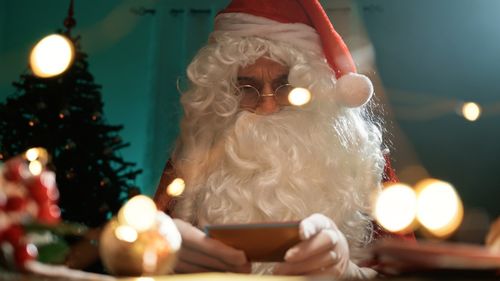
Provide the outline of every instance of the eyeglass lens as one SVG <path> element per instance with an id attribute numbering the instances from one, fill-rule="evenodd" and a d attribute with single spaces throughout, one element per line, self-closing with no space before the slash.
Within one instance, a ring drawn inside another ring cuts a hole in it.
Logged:
<path id="1" fill-rule="evenodd" d="M 241 97 L 240 104 L 243 107 L 256 107 L 261 99 L 260 95 L 259 90 L 254 87 L 250 85 L 243 85 L 238 88 L 238 95 Z M 277 103 L 282 106 L 286 106 L 290 105 L 288 98 L 289 93 L 292 89 L 292 86 L 288 84 L 285 84 L 278 87 L 274 91 L 274 97 Z"/>

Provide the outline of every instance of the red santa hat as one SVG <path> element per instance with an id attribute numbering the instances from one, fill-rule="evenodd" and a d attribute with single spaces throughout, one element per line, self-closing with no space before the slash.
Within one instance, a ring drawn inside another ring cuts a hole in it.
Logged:
<path id="1" fill-rule="evenodd" d="M 356 67 L 349 51 L 341 37 L 335 30 L 327 15 L 318 0 L 232 0 L 230 4 L 218 14 L 215 20 L 215 27 L 212 37 L 222 33 L 243 37 L 248 36 L 256 36 L 278 41 L 286 42 L 295 46 L 299 49 L 304 49 L 323 53 L 337 80 L 335 93 L 338 101 L 346 107 L 357 107 L 366 103 L 371 97 L 373 93 L 373 85 L 367 77 L 356 73 Z"/>

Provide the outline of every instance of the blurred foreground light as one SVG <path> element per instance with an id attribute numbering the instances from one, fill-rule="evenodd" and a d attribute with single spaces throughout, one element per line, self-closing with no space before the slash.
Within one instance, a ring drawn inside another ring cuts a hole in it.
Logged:
<path id="1" fill-rule="evenodd" d="M 417 192 L 417 218 L 421 224 L 423 226 L 433 235 L 441 238 L 445 238 L 453 233 L 461 224 L 463 216 L 463 206 L 459 196 L 451 184 L 446 182 L 434 179 L 426 179 L 417 184 L 416 188 Z"/>
<path id="2" fill-rule="evenodd" d="M 143 262 L 142 266 L 143 268 L 143 272 L 147 274 L 149 273 L 153 273 L 156 271 L 158 264 L 158 255 L 155 249 L 153 248 L 146 248 L 143 254 Z"/>
<path id="3" fill-rule="evenodd" d="M 35 161 L 38 157 L 39 156 L 39 152 L 37 148 L 30 148 L 32 149 L 28 149 L 25 154 L 27 160 L 30 161 Z"/>
<path id="4" fill-rule="evenodd" d="M 375 206 L 375 217 L 379 224 L 387 230 L 391 232 L 403 232 L 410 231 L 416 216 L 417 202 L 416 194 L 412 188 L 406 185 L 397 183 L 399 184 L 393 184 L 383 189 L 377 199 Z"/>
<path id="5" fill-rule="evenodd" d="M 481 108 L 477 103 L 471 102 L 466 102 L 462 107 L 462 115 L 463 115 L 465 119 L 472 122 L 477 120 L 480 117 L 481 113 Z"/>
<path id="6" fill-rule="evenodd" d="M 118 220 L 121 225 L 127 225 L 133 228 L 139 232 L 145 231 L 152 228 L 155 224 L 157 210 L 156 205 L 153 200 L 146 196 L 142 195 L 138 195 L 129 200 L 122 208 L 119 212 L 118 216 Z"/>
<path id="7" fill-rule="evenodd" d="M 115 233 L 114 233 L 117 239 L 127 242 L 132 243 L 136 241 L 138 237 L 138 234 L 136 230 L 130 226 L 126 225 L 120 225 L 115 229 Z"/>
<path id="8" fill-rule="evenodd" d="M 139 277 L 134 280 L 136 281 L 155 281 L 155 279 L 151 277 Z"/>
<path id="9" fill-rule="evenodd" d="M 42 162 L 42 164 L 46 163 L 48 159 L 48 153 L 44 148 L 38 147 L 28 149 L 25 153 L 25 156 L 28 161 L 33 161 L 37 160 L 41 162 Z"/>
<path id="10" fill-rule="evenodd" d="M 72 42 L 67 38 L 58 34 L 53 34 L 48 36 L 47 36 L 38 42 L 33 49 L 30 56 L 30 66 L 36 76 L 46 78 L 56 76 L 64 72 L 69 67 L 73 60 L 74 56 L 74 48 Z"/>
<path id="11" fill-rule="evenodd" d="M 289 93 L 288 99 L 291 104 L 297 106 L 301 106 L 307 104 L 311 99 L 311 94 L 309 90 L 304 88 L 296 87 Z"/>
<path id="12" fill-rule="evenodd" d="M 183 179 L 179 178 L 176 178 L 168 185 L 167 190 L 167 194 L 174 197 L 180 196 L 184 191 L 185 187 L 185 183 Z"/>
<path id="13" fill-rule="evenodd" d="M 43 169 L 43 166 L 41 162 L 37 160 L 33 161 L 31 161 L 28 166 L 28 168 L 31 174 L 35 176 L 37 176 L 41 174 Z"/>

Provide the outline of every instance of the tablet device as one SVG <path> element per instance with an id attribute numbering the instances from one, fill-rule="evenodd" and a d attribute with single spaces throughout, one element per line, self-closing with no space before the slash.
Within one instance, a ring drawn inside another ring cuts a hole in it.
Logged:
<path id="1" fill-rule="evenodd" d="M 284 256 L 287 250 L 300 242 L 299 229 L 299 221 L 295 222 L 262 223 L 240 224 L 207 225 L 204 230 L 208 236 L 234 248 L 244 251 L 249 261 L 256 262 L 280 262 L 284 260 Z"/>

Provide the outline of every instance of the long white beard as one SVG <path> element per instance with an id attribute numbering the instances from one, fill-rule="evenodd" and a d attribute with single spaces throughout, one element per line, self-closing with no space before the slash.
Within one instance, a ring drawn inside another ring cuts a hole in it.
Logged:
<path id="1" fill-rule="evenodd" d="M 339 128 L 347 119 L 330 114 L 290 109 L 284 109 L 278 113 L 265 116 L 244 112 L 240 113 L 233 126 L 224 132 L 214 150 L 213 165 L 203 184 L 186 193 L 176 209 L 176 215 L 183 218 L 183 209 L 192 216 L 200 227 L 210 224 L 261 222 L 299 220 L 315 213 L 322 213 L 333 219 L 346 236 L 351 246 L 358 247 L 365 239 L 369 229 L 368 219 L 364 215 L 368 210 L 368 205 L 371 193 L 377 191 L 380 178 L 373 157 L 366 156 L 366 150 L 381 148 L 363 148 L 368 146 L 365 135 L 351 132 L 355 131 L 353 127 L 347 132 Z M 184 201 L 190 202 L 191 210 L 186 210 L 182 206 Z"/>

